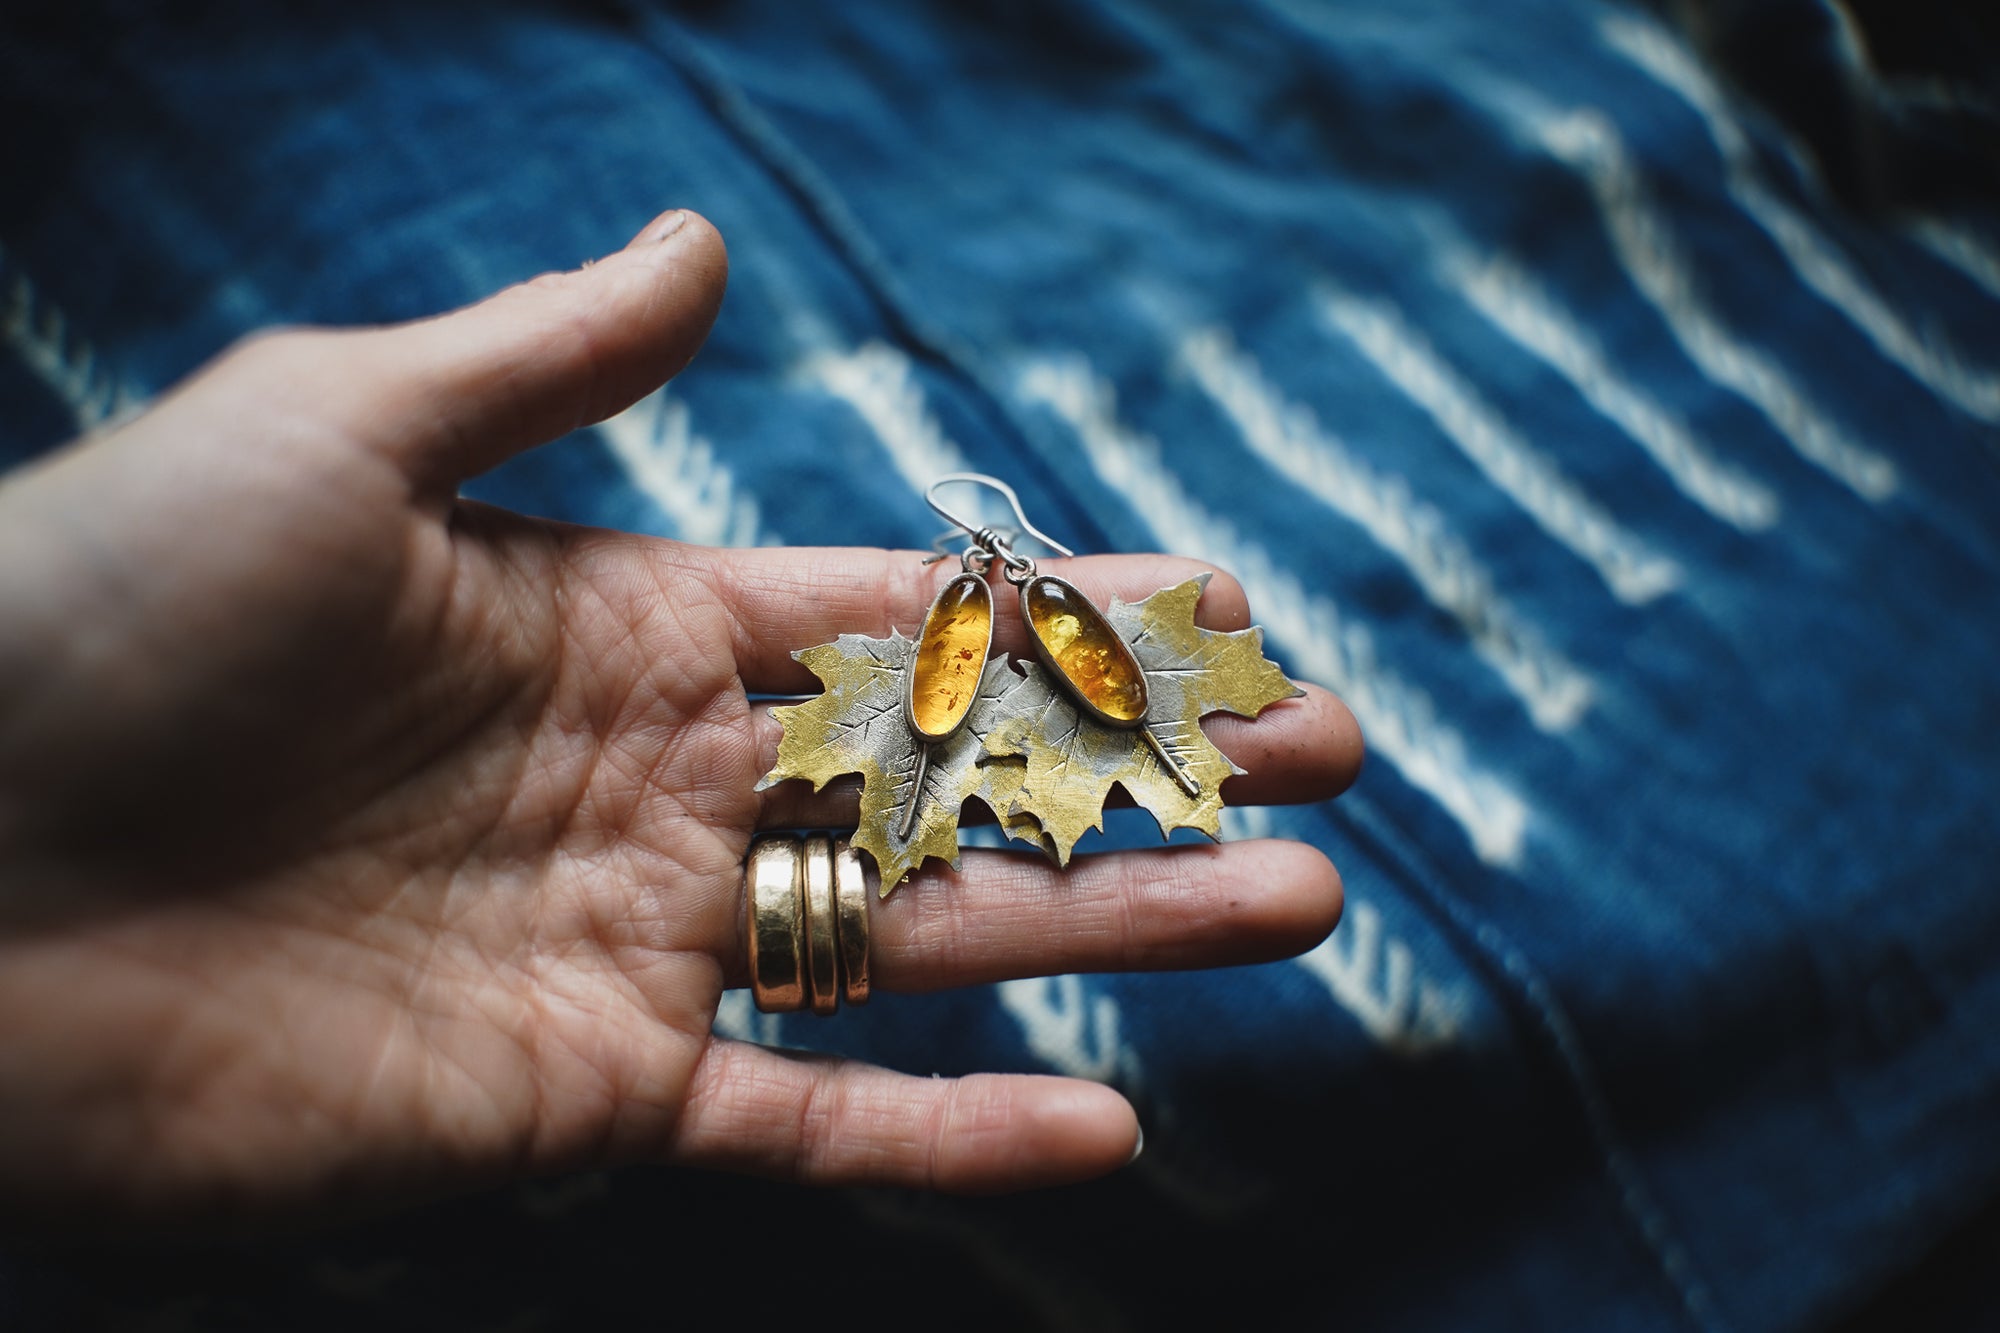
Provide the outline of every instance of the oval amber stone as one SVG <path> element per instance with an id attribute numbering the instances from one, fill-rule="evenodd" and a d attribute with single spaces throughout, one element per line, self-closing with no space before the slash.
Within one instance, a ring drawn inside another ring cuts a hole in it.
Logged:
<path id="1" fill-rule="evenodd" d="M 967 573 L 951 579 L 935 599 L 921 631 L 910 672 L 907 715 L 912 730 L 925 741 L 937 741 L 952 735 L 966 718 L 977 691 L 989 655 L 993 617 L 992 595 L 983 577 Z"/>
<path id="2" fill-rule="evenodd" d="M 1033 578 L 1022 588 L 1023 613 L 1043 662 L 1060 675 L 1081 703 L 1100 720 L 1117 727 L 1133 727 L 1145 722 L 1148 696 L 1143 672 L 1130 649 L 1098 609 L 1074 587 L 1050 575 Z"/>

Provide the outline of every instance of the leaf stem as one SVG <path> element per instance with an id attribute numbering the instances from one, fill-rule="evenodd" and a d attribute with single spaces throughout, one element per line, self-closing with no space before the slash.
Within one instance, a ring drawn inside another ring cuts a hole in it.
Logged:
<path id="1" fill-rule="evenodd" d="M 1199 784 L 1182 766 L 1149 726 L 1141 727 L 1141 734 L 1180 788 L 1192 799 L 1199 797 L 1201 789 Z"/>
<path id="2" fill-rule="evenodd" d="M 906 801 L 897 832 L 898 841 L 907 841 L 911 833 L 929 764 L 931 746 L 929 742 L 920 740 L 916 743 L 916 766 L 910 794 Z"/>

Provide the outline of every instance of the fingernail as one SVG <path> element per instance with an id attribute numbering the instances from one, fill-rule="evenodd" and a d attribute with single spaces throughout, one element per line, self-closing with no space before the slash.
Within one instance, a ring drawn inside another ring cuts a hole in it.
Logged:
<path id="1" fill-rule="evenodd" d="M 657 244 L 679 231 L 687 222 L 690 214 L 684 209 L 675 209 L 661 215 L 651 223 L 628 245 L 628 249 L 643 245 Z"/>
<path id="2" fill-rule="evenodd" d="M 1130 1165 L 1138 1160 L 1144 1150 L 1145 1138 L 1143 1126 L 1138 1126 L 1137 1138 L 1133 1151 L 1126 1165 Z"/>

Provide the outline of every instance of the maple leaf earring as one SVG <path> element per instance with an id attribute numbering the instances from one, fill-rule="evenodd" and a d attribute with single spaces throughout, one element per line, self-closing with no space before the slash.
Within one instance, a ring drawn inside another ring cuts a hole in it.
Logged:
<path id="1" fill-rule="evenodd" d="M 826 691 L 815 699 L 773 710 L 783 727 L 777 764 L 758 786 L 760 790 L 787 779 L 808 779 L 817 790 L 834 777 L 858 773 L 863 781 L 859 821 L 850 843 L 875 858 L 884 897 L 929 856 L 959 865 L 958 823 L 963 803 L 974 798 L 990 807 L 1009 836 L 1042 844 L 1037 822 L 1013 809 L 1027 765 L 1019 759 L 994 761 L 985 748 L 990 729 L 1004 715 L 999 702 L 1022 679 L 1009 668 L 1007 656 L 990 654 L 995 609 L 987 575 L 994 561 L 1013 557 L 1007 537 L 982 529 L 960 557 L 961 570 L 940 588 L 914 641 L 894 629 L 886 640 L 849 634 L 792 655 L 821 679 Z"/>
<path id="2" fill-rule="evenodd" d="M 783 727 L 777 763 L 758 788 L 797 777 L 819 788 L 834 777 L 857 772 L 862 778 L 860 820 L 851 842 L 877 860 L 883 897 L 930 855 L 959 866 L 958 823 L 963 803 L 975 799 L 990 807 L 1007 837 L 1036 845 L 1060 865 L 1086 830 L 1103 828 L 1103 808 L 1115 785 L 1153 815 L 1165 834 L 1184 827 L 1219 836 L 1222 781 L 1239 770 L 1200 731 L 1200 717 L 1219 710 L 1253 718 L 1272 702 L 1302 694 L 1262 652 L 1260 628 L 1225 633 L 1199 628 L 1194 616 L 1208 573 L 1129 605 L 1116 599 L 1102 612 L 1079 590 L 1013 549 L 1023 532 L 1060 556 L 1072 553 L 1029 523 L 1012 488 L 981 473 L 943 476 L 925 491 L 928 504 L 971 538 L 957 573 L 938 592 L 915 641 L 893 629 L 886 640 L 850 635 L 793 654 L 827 686 L 818 698 L 774 710 Z M 1019 588 L 1023 624 L 1037 660 L 1014 671 L 1007 655 L 991 655 L 994 610 L 988 577 L 997 563 L 1005 581 Z M 950 484 L 975 484 L 1004 496 L 1021 528 L 1004 531 L 970 521 L 939 503 L 936 492 Z"/>
<path id="3" fill-rule="evenodd" d="M 1005 495 L 1024 528 L 1051 549 L 1066 557 L 1073 552 L 1034 530 L 1028 522 L 1012 489 L 985 475 L 965 473 L 942 477 L 927 489 L 926 500 L 935 511 L 973 536 L 976 549 L 984 547 L 1002 562 L 1004 579 L 1019 588 L 1022 618 L 1038 660 L 1059 680 L 1071 699 L 1093 720 L 1115 730 L 1136 732 L 1190 798 L 1200 796 L 1200 785 L 1148 724 L 1149 701 L 1145 674 L 1131 648 L 1099 611 L 1075 586 L 1057 576 L 1039 573 L 1033 561 L 1016 555 L 989 529 L 979 527 L 946 509 L 935 497 L 939 487 L 957 482 L 990 486 Z"/>

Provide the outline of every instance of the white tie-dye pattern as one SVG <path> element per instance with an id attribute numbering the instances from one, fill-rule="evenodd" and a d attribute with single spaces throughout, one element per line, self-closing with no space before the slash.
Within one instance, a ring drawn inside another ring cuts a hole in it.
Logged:
<path id="1" fill-rule="evenodd" d="M 1673 560 L 1655 553 L 1626 531 L 1526 441 L 1386 303 L 1367 300 L 1328 284 L 1319 292 L 1318 311 L 1327 325 L 1347 339 L 1377 370 L 1432 419 L 1439 429 L 1503 492 L 1519 504 L 1542 529 L 1592 567 L 1619 600 L 1641 605 L 1678 586 L 1682 574 Z"/>
<path id="2" fill-rule="evenodd" d="M 1642 447 L 1681 492 L 1714 517 L 1747 533 L 1769 529 L 1779 520 L 1780 504 L 1772 490 L 1713 457 L 1679 418 L 1614 368 L 1600 343 L 1559 306 L 1554 297 L 1517 265 L 1496 255 L 1482 256 L 1454 238 L 1439 243 L 1436 260 L 1440 278 L 1509 338 L 1564 377 L 1587 403 Z"/>
<path id="3" fill-rule="evenodd" d="M 1555 111 L 1530 90 L 1470 84 L 1516 132 L 1580 174 L 1595 199 L 1616 257 L 1635 287 L 1662 318 L 1679 346 L 1702 374 L 1752 404 L 1796 454 L 1873 503 L 1887 499 L 1899 487 L 1896 469 L 1888 459 L 1857 442 L 1789 378 L 1769 354 L 1732 334 L 1701 293 L 1694 269 L 1673 229 L 1649 193 L 1616 127 L 1597 110 Z"/>
<path id="4" fill-rule="evenodd" d="M 1122 1041 L 1120 1010 L 1113 998 L 1092 991 L 1081 977 L 1067 975 L 1000 982 L 995 988 L 1002 1005 L 1019 1022 L 1028 1050 L 1060 1073 L 1103 1083 L 1118 1083 L 1130 1089 L 1140 1084 L 1142 1072 L 1135 1052 Z"/>
<path id="5" fill-rule="evenodd" d="M 1418 1057 L 1460 1040 L 1472 1004 L 1463 985 L 1447 984 L 1424 973 L 1409 943 L 1386 930 L 1381 910 L 1348 891 L 1340 928 L 1294 962 L 1318 979 L 1367 1034 L 1396 1055 Z M 1283 835 L 1276 814 L 1267 807 L 1228 807 L 1221 813 L 1224 842 Z"/>
<path id="6" fill-rule="evenodd" d="M 1929 252 L 1967 277 L 1996 300 L 2000 300 L 2000 250 L 1961 225 L 1929 217 L 1911 224 L 1909 234 Z"/>
<path id="7" fill-rule="evenodd" d="M 1972 366 L 1936 329 L 1920 334 L 1802 211 L 1783 198 L 1761 175 L 1751 141 L 1730 114 L 1724 94 L 1704 72 L 1691 51 L 1661 25 L 1629 12 L 1603 17 L 1598 28 L 1607 45 L 1685 101 L 1698 114 L 1722 158 L 1728 194 L 1774 242 L 1799 280 L 1842 314 L 1887 359 L 1968 414 L 1987 422 L 2000 422 L 2000 375 Z"/>
<path id="8" fill-rule="evenodd" d="M 1496 592 L 1490 572 L 1449 528 L 1445 514 L 1412 494 L 1404 477 L 1380 475 L 1323 427 L 1309 407 L 1287 400 L 1223 331 L 1208 328 L 1189 335 L 1178 348 L 1178 364 L 1232 422 L 1246 446 L 1269 466 L 1322 503 L 1356 523 L 1406 567 L 1430 601 L 1457 620 L 1478 652 L 1522 702 L 1538 728 L 1554 732 L 1572 727 L 1588 708 L 1593 690 L 1587 677 L 1558 653 Z"/>
<path id="9" fill-rule="evenodd" d="M 1440 720 L 1428 696 L 1379 665 L 1371 637 L 1362 626 L 1346 624 L 1332 602 L 1308 593 L 1293 574 L 1276 566 L 1267 552 L 1194 503 L 1161 462 L 1156 442 L 1128 431 L 1116 420 L 1113 389 L 1077 357 L 1026 362 L 1015 384 L 1022 399 L 1053 411 L 1076 435 L 1094 472 L 1175 549 L 1186 551 L 1234 572 L 1269 636 L 1303 674 L 1337 691 L 1360 721 L 1373 753 L 1397 768 L 1410 783 L 1439 803 L 1465 830 L 1478 856 L 1493 864 L 1513 864 L 1519 859 L 1528 819 L 1527 804 L 1504 783 L 1472 765 L 1460 734 Z"/>
<path id="10" fill-rule="evenodd" d="M 686 541 L 715 546 L 753 546 L 771 541 L 761 530 L 755 499 L 738 494 L 734 475 L 716 459 L 712 445 L 691 431 L 688 407 L 661 389 L 595 428 L 633 483 L 654 502 L 672 524 L 676 535 Z"/>
<path id="11" fill-rule="evenodd" d="M 126 420 L 145 406 L 148 396 L 123 384 L 100 362 L 90 341 L 76 334 L 64 312 L 41 295 L 30 279 L 16 269 L 7 287 L 4 315 L 0 313 L 0 340 L 65 404 L 78 431 L 86 434 Z M 0 249 L 0 272 L 10 267 L 5 251 Z"/>
<path id="12" fill-rule="evenodd" d="M 825 351 L 808 358 L 803 368 L 803 378 L 848 403 L 867 423 L 885 449 L 905 484 L 920 496 L 939 476 L 970 469 L 961 449 L 947 438 L 925 403 L 921 388 L 916 384 L 908 356 L 889 345 L 873 342 L 847 352 Z"/>
<path id="13" fill-rule="evenodd" d="M 1378 908 L 1349 896 L 1341 928 L 1295 962 L 1323 983 L 1334 999 L 1385 1049 L 1405 1057 L 1424 1056 L 1457 1040 L 1470 1005 L 1463 991 L 1447 988 L 1422 973 L 1410 945 L 1386 931 Z"/>

